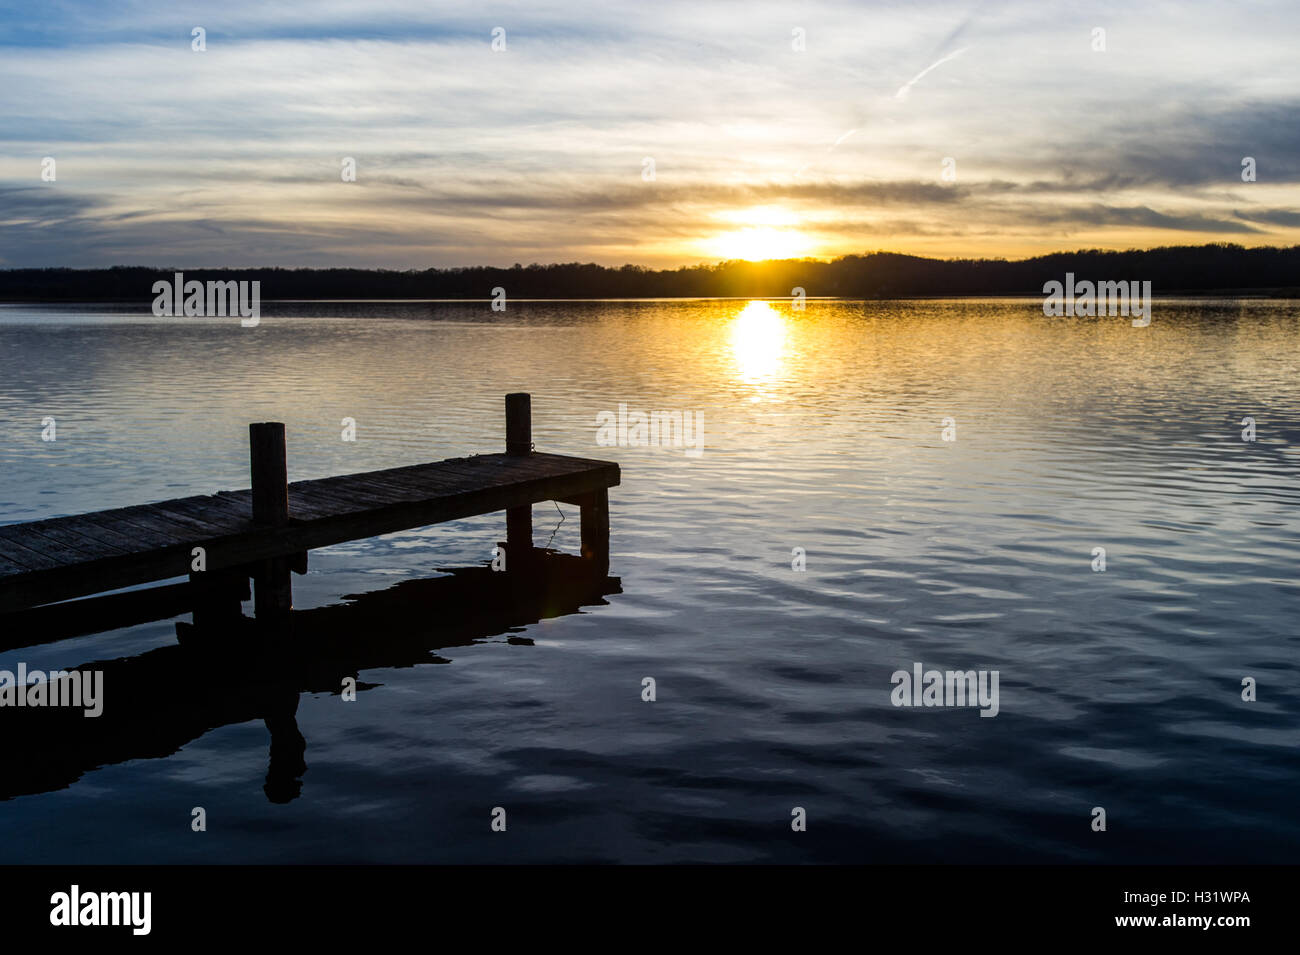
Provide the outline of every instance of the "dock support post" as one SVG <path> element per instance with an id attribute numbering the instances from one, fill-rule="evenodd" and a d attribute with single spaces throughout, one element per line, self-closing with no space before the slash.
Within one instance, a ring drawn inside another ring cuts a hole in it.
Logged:
<path id="1" fill-rule="evenodd" d="M 249 424 L 253 524 L 275 527 L 287 525 L 289 519 L 287 468 L 284 423 L 275 422 Z M 257 562 L 254 573 L 254 600 L 257 619 L 264 624 L 278 624 L 287 621 L 292 604 L 292 589 L 289 557 L 274 557 Z"/>
<path id="2" fill-rule="evenodd" d="M 192 621 L 195 627 L 204 630 L 232 627 L 242 616 L 242 601 L 250 596 L 247 576 L 237 570 L 215 570 L 200 572 L 191 572 L 189 576 L 193 598 L 192 611 Z"/>
<path id="3" fill-rule="evenodd" d="M 532 452 L 531 417 L 531 397 L 529 393 L 512 393 L 505 395 L 507 444 L 507 454 L 513 456 L 529 456 Z M 507 555 L 509 560 L 520 562 L 528 560 L 532 550 L 532 510 L 531 504 L 507 509 Z"/>
<path id="4" fill-rule="evenodd" d="M 603 488 L 579 498 L 581 529 L 581 550 L 583 558 L 593 561 L 596 574 L 603 577 L 608 575 L 609 565 L 609 541 L 610 521 L 607 489 Z"/>

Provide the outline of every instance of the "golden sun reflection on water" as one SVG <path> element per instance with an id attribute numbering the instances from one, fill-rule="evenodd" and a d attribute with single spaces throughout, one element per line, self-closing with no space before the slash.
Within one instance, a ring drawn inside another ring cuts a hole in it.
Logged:
<path id="1" fill-rule="evenodd" d="M 750 384 L 767 383 L 780 376 L 784 370 L 787 347 L 787 318 L 765 301 L 750 301 L 733 319 L 730 329 L 730 346 L 739 379 Z"/>

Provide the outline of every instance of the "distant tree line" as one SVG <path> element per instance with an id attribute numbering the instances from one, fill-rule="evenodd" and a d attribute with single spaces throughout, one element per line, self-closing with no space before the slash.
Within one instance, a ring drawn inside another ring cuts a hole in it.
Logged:
<path id="1" fill-rule="evenodd" d="M 1294 297 L 1300 295 L 1300 246 L 1247 248 L 1232 243 L 1122 251 L 1086 250 L 1062 252 L 1015 261 L 1000 259 L 935 259 L 885 252 L 851 255 L 832 260 L 730 261 L 670 269 L 650 269 L 634 265 L 614 267 L 577 263 L 413 270 L 319 269 L 164 269 L 144 267 L 12 269 L 0 271 L 0 302 L 153 302 L 152 284 L 183 270 L 186 281 L 260 280 L 262 299 L 489 299 L 495 288 L 505 288 L 508 298 L 736 297 L 782 297 L 801 287 L 807 296 L 870 298 L 958 295 L 1042 294 L 1043 283 L 1072 271 L 1079 280 L 1151 281 L 1154 293 L 1258 291 Z"/>

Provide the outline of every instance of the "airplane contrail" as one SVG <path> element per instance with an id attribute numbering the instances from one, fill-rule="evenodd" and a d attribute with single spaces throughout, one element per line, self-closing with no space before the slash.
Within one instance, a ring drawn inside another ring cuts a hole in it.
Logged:
<path id="1" fill-rule="evenodd" d="M 970 48 L 968 47 L 963 47 L 939 59 L 923 70 L 901 87 L 899 89 L 896 94 L 897 99 L 905 99 L 909 91 L 919 80 L 942 64 L 956 58 Z"/>
<path id="2" fill-rule="evenodd" d="M 944 63 L 956 58 L 971 48 L 966 45 L 942 57 L 923 70 L 900 88 L 894 96 L 899 100 L 905 100 L 911 88 L 926 75 Z M 975 13 L 972 13 L 942 41 L 937 49 L 941 49 L 961 36 L 975 19 Z M 862 127 L 856 127 L 847 131 L 825 150 L 828 154 L 833 151 Z M 811 161 L 802 166 L 795 174 L 795 178 L 800 178 L 815 163 Z"/>

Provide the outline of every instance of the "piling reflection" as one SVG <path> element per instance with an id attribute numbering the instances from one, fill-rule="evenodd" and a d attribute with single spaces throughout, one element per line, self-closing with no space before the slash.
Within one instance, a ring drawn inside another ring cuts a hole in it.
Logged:
<path id="1" fill-rule="evenodd" d="M 500 574 L 487 567 L 455 568 L 440 577 L 404 581 L 386 590 L 345 597 L 345 604 L 291 612 L 286 624 L 272 632 L 248 618 L 202 626 L 177 622 L 178 643 L 127 658 L 87 662 L 69 672 L 102 670 L 106 702 L 101 716 L 87 719 L 80 708 L 0 707 L 0 743 L 8 754 L 25 754 L 22 771 L 0 775 L 0 799 L 66 788 L 93 769 L 130 760 L 168 756 L 213 729 L 262 719 L 270 735 L 268 767 L 263 790 L 270 802 L 287 803 L 302 794 L 309 747 L 295 716 L 302 693 L 339 694 L 349 676 L 360 693 L 377 686 L 359 679 L 364 670 L 451 662 L 431 652 L 507 633 L 547 618 L 578 612 L 584 606 L 605 604 L 605 596 L 621 592 L 621 580 L 594 571 L 591 562 L 575 556 L 539 553 L 523 567 Z M 530 643 L 512 635 L 511 643 Z"/>

